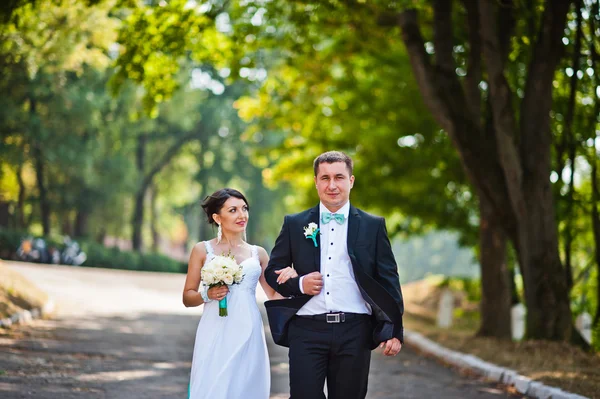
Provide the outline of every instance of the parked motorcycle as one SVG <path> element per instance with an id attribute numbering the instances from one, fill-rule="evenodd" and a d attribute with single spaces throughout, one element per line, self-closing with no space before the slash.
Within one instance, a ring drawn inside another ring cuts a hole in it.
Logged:
<path id="1" fill-rule="evenodd" d="M 78 266 L 84 263 L 87 258 L 87 255 L 81 249 L 78 243 L 67 236 L 64 240 L 64 248 L 61 254 L 61 264 Z"/>
<path id="2" fill-rule="evenodd" d="M 48 263 L 49 255 L 45 241 L 41 238 L 33 238 L 32 236 L 28 236 L 22 240 L 20 245 L 17 251 L 17 259 L 27 262 L 40 263 Z"/>
<path id="3" fill-rule="evenodd" d="M 35 263 L 59 264 L 79 266 L 85 262 L 87 255 L 81 249 L 78 243 L 67 236 L 63 241 L 63 246 L 62 250 L 54 246 L 48 246 L 43 238 L 36 238 L 29 236 L 22 240 L 16 254 L 18 260 Z"/>

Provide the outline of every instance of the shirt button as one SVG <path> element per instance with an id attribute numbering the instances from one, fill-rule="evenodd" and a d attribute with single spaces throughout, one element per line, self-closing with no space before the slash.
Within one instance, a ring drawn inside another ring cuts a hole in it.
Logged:
<path id="1" fill-rule="evenodd" d="M 333 243 L 330 244 L 333 245 Z"/>
<path id="2" fill-rule="evenodd" d="M 327 292 L 327 295 L 329 295 L 329 292 Z"/>
<path id="3" fill-rule="evenodd" d="M 328 277 L 331 275 L 327 274 L 327 278 Z"/>
<path id="4" fill-rule="evenodd" d="M 331 230 L 332 231 L 334 231 L 333 227 Z"/>
<path id="5" fill-rule="evenodd" d="M 331 260 L 331 257 L 329 257 L 329 260 Z"/>

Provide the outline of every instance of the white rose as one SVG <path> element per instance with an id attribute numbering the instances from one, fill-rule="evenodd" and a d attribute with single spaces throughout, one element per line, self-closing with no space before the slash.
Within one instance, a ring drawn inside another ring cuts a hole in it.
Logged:
<path id="1" fill-rule="evenodd" d="M 226 273 L 226 271 L 222 268 L 216 269 L 214 275 L 216 279 L 222 279 Z"/>
<path id="2" fill-rule="evenodd" d="M 233 284 L 234 280 L 234 276 L 228 273 L 224 276 L 223 280 L 225 283 L 225 284 L 229 285 Z"/>
<path id="3" fill-rule="evenodd" d="M 235 284 L 236 283 L 240 283 L 243 279 L 243 274 L 242 270 L 238 270 L 234 275 Z"/>

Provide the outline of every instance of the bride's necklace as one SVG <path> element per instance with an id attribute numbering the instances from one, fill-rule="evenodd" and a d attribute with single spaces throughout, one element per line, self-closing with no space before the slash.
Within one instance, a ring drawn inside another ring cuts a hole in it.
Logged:
<path id="1" fill-rule="evenodd" d="M 246 242 L 242 241 L 240 243 L 236 244 L 232 244 L 231 242 L 227 240 L 223 240 L 223 244 L 225 244 L 223 247 L 223 252 L 229 255 L 236 255 L 238 250 L 246 245 Z"/>

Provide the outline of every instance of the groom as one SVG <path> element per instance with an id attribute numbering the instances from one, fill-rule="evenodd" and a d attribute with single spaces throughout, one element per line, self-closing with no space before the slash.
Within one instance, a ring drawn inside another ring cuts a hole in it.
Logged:
<path id="1" fill-rule="evenodd" d="M 396 265 L 387 234 L 384 219 L 371 215 L 352 206 L 348 199 L 354 181 L 352 160 L 342 152 L 332 151 L 321 154 L 314 161 L 314 179 L 321 204 L 298 214 L 286 216 L 265 271 L 265 277 L 270 286 L 288 299 L 266 303 L 272 335 L 277 344 L 289 347 L 291 399 L 308 399 L 325 398 L 323 391 L 326 378 L 329 398 L 362 398 L 366 397 L 371 350 L 379 345 L 386 356 L 394 356 L 401 350 L 403 339 L 403 328 L 402 324 L 403 302 Z M 279 285 L 277 271 L 292 264 L 299 276 Z"/>

